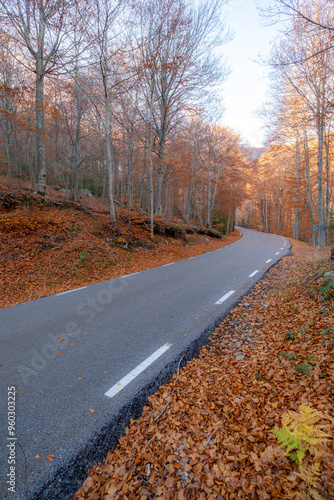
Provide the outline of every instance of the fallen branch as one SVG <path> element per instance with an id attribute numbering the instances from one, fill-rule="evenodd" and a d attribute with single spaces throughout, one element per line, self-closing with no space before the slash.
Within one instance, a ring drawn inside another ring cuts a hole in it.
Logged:
<path id="1" fill-rule="evenodd" d="M 204 452 L 206 448 L 209 443 L 210 440 L 213 436 L 218 430 L 225 422 L 227 418 L 228 417 L 226 417 L 223 422 L 221 422 L 217 428 L 212 432 L 207 441 L 203 450 Z"/>
<path id="2" fill-rule="evenodd" d="M 156 436 L 156 433 L 148 442 L 145 447 L 144 449 L 146 450 L 149 445 Z"/>
<path id="3" fill-rule="evenodd" d="M 178 364 L 177 372 L 177 376 L 174 383 L 174 387 L 176 385 L 179 375 L 180 365 L 184 356 L 185 355 L 183 355 L 180 360 Z M 155 419 L 155 421 L 159 419 L 159 418 L 164 412 L 168 406 L 169 405 L 169 401 L 168 401 L 163 409 L 160 413 Z M 175 389 L 175 387 L 172 392 L 173 393 Z"/>
<path id="4" fill-rule="evenodd" d="M 175 381 L 174 384 L 175 385 L 176 385 L 179 375 L 180 366 L 181 362 L 184 357 L 184 355 L 183 355 L 180 360 L 178 364 L 177 372 L 177 376 Z"/>
<path id="5" fill-rule="evenodd" d="M 163 409 L 160 413 L 155 419 L 155 421 L 159 419 L 159 418 L 164 412 L 169 404 L 169 401 L 168 401 Z"/>

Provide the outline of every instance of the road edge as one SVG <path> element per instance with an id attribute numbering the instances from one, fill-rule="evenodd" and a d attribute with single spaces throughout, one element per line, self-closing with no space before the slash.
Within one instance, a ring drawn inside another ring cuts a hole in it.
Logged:
<path id="1" fill-rule="evenodd" d="M 82 449 L 72 456 L 65 458 L 64 466 L 58 467 L 50 480 L 38 486 L 32 480 L 28 486 L 31 490 L 26 492 L 22 498 L 26 500 L 61 500 L 72 499 L 73 494 L 78 490 L 88 475 L 88 469 L 105 458 L 108 451 L 112 451 L 117 445 L 120 437 L 129 425 L 131 419 L 138 419 L 142 413 L 143 407 L 147 404 L 149 396 L 153 395 L 158 390 L 160 385 L 164 385 L 171 379 L 177 368 L 185 366 L 188 361 L 197 357 L 202 349 L 208 342 L 212 331 L 221 324 L 224 319 L 235 306 L 239 300 L 247 294 L 267 273 L 273 267 L 278 264 L 283 257 L 288 257 L 292 255 L 291 249 L 292 245 L 289 239 L 285 238 L 288 244 L 285 254 L 280 255 L 268 265 L 266 269 L 253 278 L 221 307 L 219 314 L 213 317 L 194 332 L 190 341 L 186 340 L 179 351 L 172 350 L 172 358 L 158 373 L 151 377 L 132 400 L 119 408 L 117 415 L 103 425 Z M 241 238 L 232 244 L 236 244 Z"/>

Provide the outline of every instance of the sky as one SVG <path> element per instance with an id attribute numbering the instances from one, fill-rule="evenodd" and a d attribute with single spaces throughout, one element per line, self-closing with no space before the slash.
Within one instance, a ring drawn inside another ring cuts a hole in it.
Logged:
<path id="1" fill-rule="evenodd" d="M 227 59 L 232 71 L 225 84 L 223 91 L 225 111 L 222 122 L 239 133 L 244 141 L 248 144 L 255 147 L 262 147 L 265 133 L 261 128 L 263 124 L 262 120 L 254 115 L 265 101 L 268 87 L 268 70 L 256 63 L 260 56 L 269 56 L 272 42 L 278 34 L 276 26 L 265 26 L 259 15 L 257 7 L 262 7 L 268 4 L 268 0 L 232 0 L 225 6 L 223 16 L 226 23 L 235 33 L 234 40 L 223 46 L 223 52 Z"/>

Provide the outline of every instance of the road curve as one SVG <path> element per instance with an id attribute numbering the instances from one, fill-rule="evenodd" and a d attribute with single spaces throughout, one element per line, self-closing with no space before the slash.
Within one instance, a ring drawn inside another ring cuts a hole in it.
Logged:
<path id="1" fill-rule="evenodd" d="M 0 459 L 1 468 L 0 497 L 14 499 L 28 498 L 61 499 L 71 498 L 93 460 L 100 460 L 109 448 L 113 446 L 132 418 L 139 416 L 148 396 L 172 375 L 180 359 L 184 355 L 183 362 L 192 357 L 206 339 L 209 331 L 217 325 L 241 296 L 245 294 L 266 271 L 281 258 L 289 254 L 290 244 L 286 238 L 239 228 L 244 237 L 233 244 L 202 255 L 178 262 L 0 310 L 1 380 L 1 414 L 3 423 L 9 411 L 13 410 L 13 388 L 15 388 L 15 422 L 9 413 L 11 428 L 2 429 Z M 13 479 L 16 484 L 10 492 Z"/>

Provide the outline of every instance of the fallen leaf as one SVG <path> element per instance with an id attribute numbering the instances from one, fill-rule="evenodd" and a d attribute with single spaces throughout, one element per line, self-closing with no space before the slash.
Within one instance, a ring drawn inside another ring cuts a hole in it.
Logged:
<path id="1" fill-rule="evenodd" d="M 83 489 L 86 494 L 90 489 L 92 489 L 94 485 L 94 483 L 93 478 L 89 477 L 84 481 L 83 485 Z"/>
<path id="2" fill-rule="evenodd" d="M 172 488 L 175 483 L 175 479 L 172 477 L 168 477 L 166 481 L 165 482 L 166 487 L 168 488 Z"/>
<path id="3" fill-rule="evenodd" d="M 118 490 L 116 486 L 114 486 L 110 487 L 107 491 L 107 494 L 111 496 L 111 498 L 116 494 Z"/>

